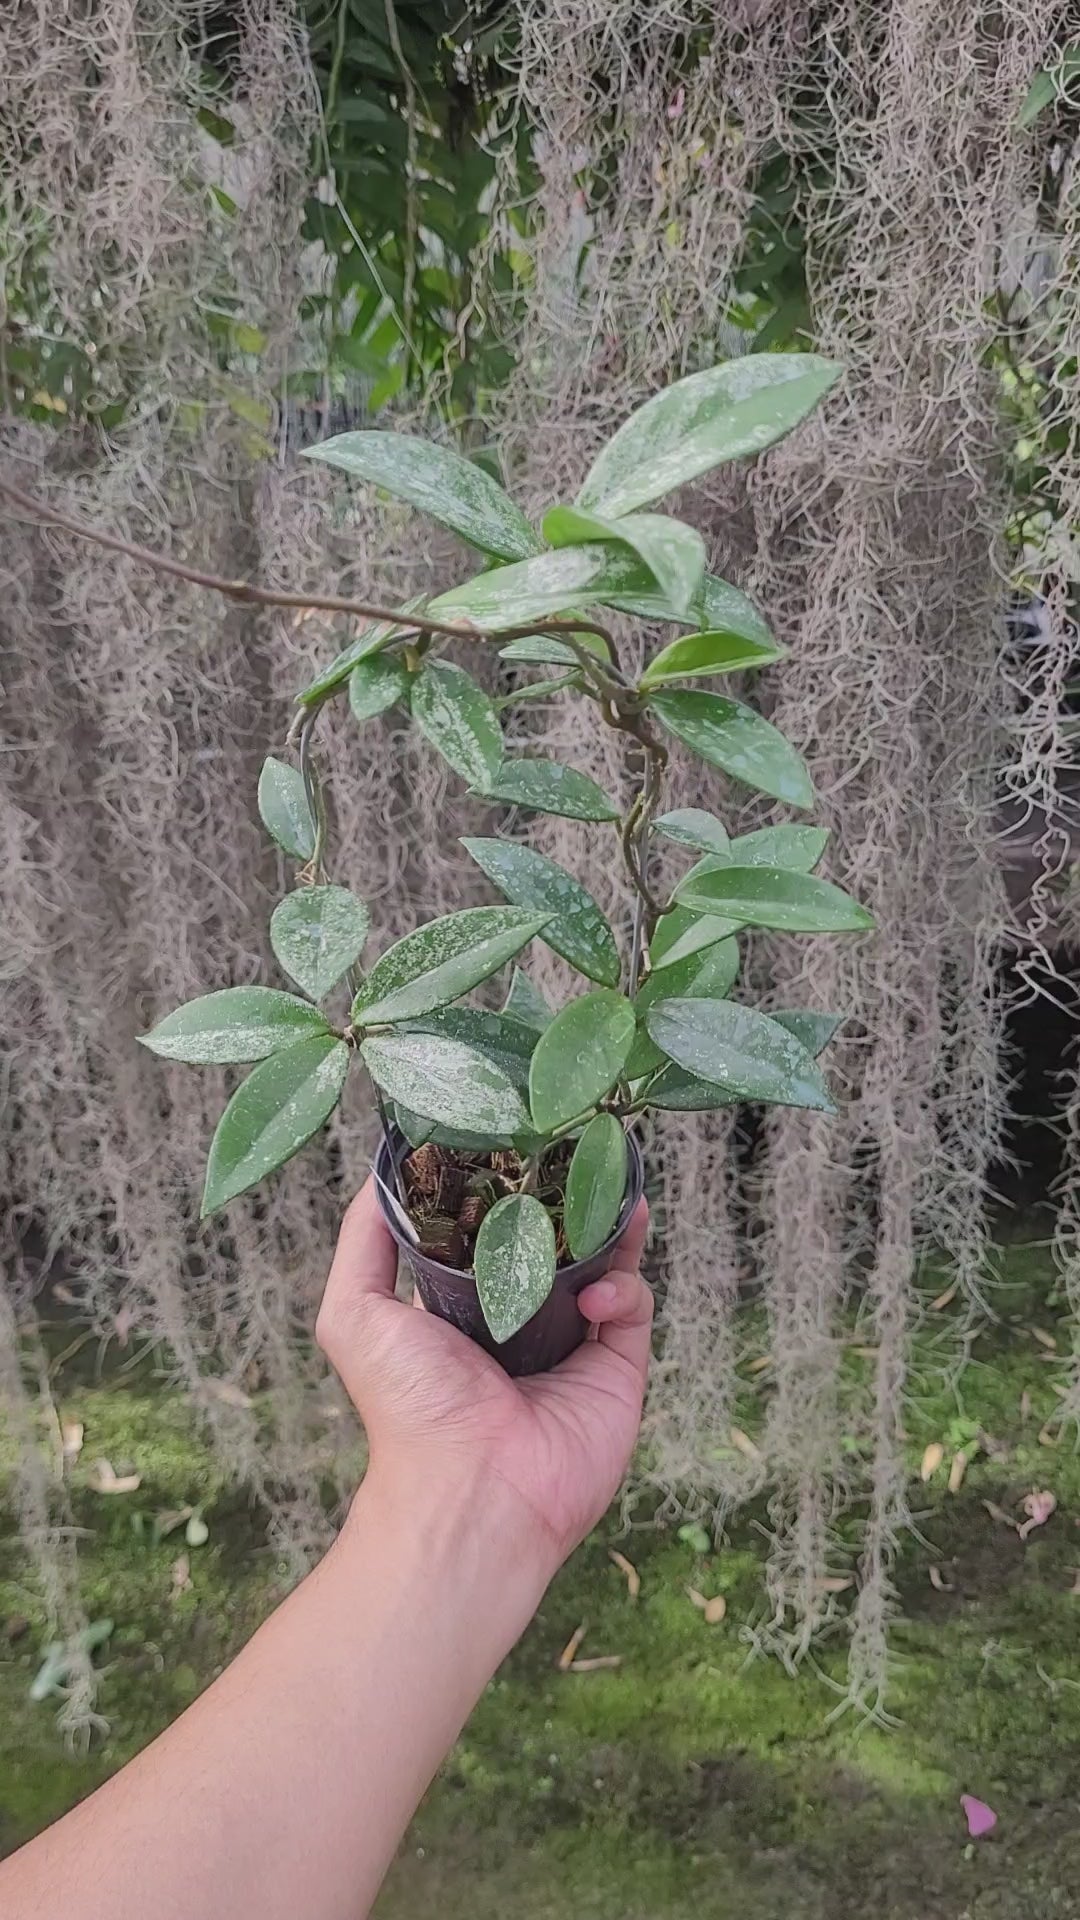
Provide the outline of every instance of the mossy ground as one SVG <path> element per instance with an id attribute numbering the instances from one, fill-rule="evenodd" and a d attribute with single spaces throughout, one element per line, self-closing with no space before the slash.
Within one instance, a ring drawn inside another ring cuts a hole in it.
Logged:
<path id="1" fill-rule="evenodd" d="M 1080 1911 L 1080 1597 L 1072 1592 L 1080 1555 L 1080 1460 L 1070 1444 L 1045 1445 L 1066 1341 L 1043 1254 L 1016 1246 L 1006 1252 L 993 1302 L 1002 1322 L 980 1334 L 957 1381 L 958 1303 L 928 1316 L 917 1341 L 914 1395 L 905 1415 L 919 1534 L 906 1542 L 899 1567 L 892 1728 L 829 1719 L 845 1654 L 842 1634 L 795 1677 L 753 1652 L 753 1626 L 764 1614 L 760 1514 L 748 1513 L 719 1551 L 703 1554 L 642 1516 L 624 1533 L 614 1513 L 562 1572 L 523 1642 L 492 1684 L 416 1820 L 379 1905 L 383 1920 L 410 1920 L 437 1908 L 450 1919 L 589 1920 L 863 1920 L 1062 1920 Z M 150 1386 L 72 1384 L 62 1412 L 85 1422 L 86 1445 L 74 1478 L 85 1586 L 93 1613 L 114 1619 L 100 1704 L 110 1730 L 85 1758 L 64 1753 L 50 1706 L 28 1700 L 45 1630 L 12 1545 L 0 1549 L 0 1621 L 24 1615 L 30 1624 L 13 1644 L 0 1635 L 0 1850 L 16 1845 L 135 1752 L 207 1683 L 284 1589 L 284 1573 L 264 1543 L 259 1516 L 225 1489 L 184 1403 Z M 1058 1509 L 1025 1543 L 982 1503 L 1013 1513 L 1034 1487 L 1054 1491 Z M 847 1364 L 851 1451 L 862 1449 L 867 1358 L 854 1335 Z M 87 1488 L 88 1463 L 100 1455 L 143 1475 L 137 1494 L 106 1497 Z M 197 1506 L 211 1529 L 205 1546 L 185 1548 L 182 1528 L 155 1542 L 154 1515 Z M 583 1655 L 619 1654 L 618 1670 L 560 1674 L 556 1653 L 584 1621 Z M 1000 1816 L 993 1835 L 969 1845 L 958 1797 L 967 1791 L 989 1802 Z M 726 1620 L 710 1628 L 685 1594 L 688 1585 L 727 1596 Z M 917 1475 L 925 1446 L 943 1441 L 947 1459 L 925 1489 Z M 642 1581 L 636 1601 L 607 1553 L 613 1544 L 635 1564 Z M 959 1445 L 972 1453 L 960 1491 L 946 1491 L 947 1463 Z M 172 1569 L 186 1551 L 192 1588 L 179 1591 Z M 927 1299 L 947 1281 L 929 1275 Z"/>

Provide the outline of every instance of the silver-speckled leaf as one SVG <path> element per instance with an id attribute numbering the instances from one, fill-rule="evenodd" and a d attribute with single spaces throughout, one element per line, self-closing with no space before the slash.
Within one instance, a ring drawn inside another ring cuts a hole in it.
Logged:
<path id="1" fill-rule="evenodd" d="M 402 1031 L 440 1035 L 465 1043 L 492 1061 L 523 1094 L 527 1091 L 531 1056 L 538 1037 L 535 1030 L 506 1014 L 469 1006 L 446 1006 L 408 1024 Z"/>
<path id="2" fill-rule="evenodd" d="M 592 603 L 609 599 L 613 594 L 647 592 L 655 587 L 653 576 L 626 547 L 595 544 L 546 552 L 514 565 L 487 571 L 435 598 L 427 609 L 433 619 L 467 623 L 497 633 L 549 615 L 567 615 Z"/>
<path id="3" fill-rule="evenodd" d="M 316 829 L 300 770 L 269 755 L 263 763 L 258 786 L 258 809 L 266 830 L 278 845 L 293 858 L 303 861 L 310 860 L 315 848 Z"/>
<path id="4" fill-rule="evenodd" d="M 483 468 L 450 449 L 404 433 L 368 430 L 341 434 L 304 451 L 306 457 L 340 468 L 354 477 L 370 482 L 426 514 L 483 552 L 508 560 L 518 560 L 540 551 L 541 542 L 511 498 Z"/>
<path id="5" fill-rule="evenodd" d="M 701 632 L 723 631 L 762 647 L 771 648 L 776 646 L 769 626 L 753 603 L 740 589 L 718 577 L 707 574 L 687 613 L 680 614 L 658 592 L 634 596 L 613 596 L 605 603 L 625 612 L 654 621 L 676 620 Z"/>
<path id="6" fill-rule="evenodd" d="M 260 1060 L 300 1039 L 327 1032 L 327 1020 L 317 1008 L 287 992 L 256 986 L 223 989 L 196 999 L 169 1013 L 146 1034 L 139 1037 L 141 1044 L 162 1057 L 197 1064 L 233 1064 Z"/>
<path id="7" fill-rule="evenodd" d="M 369 920 L 368 908 L 345 888 L 327 885 L 294 890 L 277 905 L 270 920 L 270 944 L 281 967 L 312 1000 L 319 1000 L 333 988 L 360 955 L 367 935 Z"/>
<path id="8" fill-rule="evenodd" d="M 794 1035 L 815 1058 L 821 1053 L 845 1019 L 845 1015 L 809 1010 L 773 1010 L 769 1017 Z"/>
<path id="9" fill-rule="evenodd" d="M 645 1015 L 649 1034 L 665 1055 L 691 1074 L 717 1085 L 735 1098 L 828 1111 L 835 1110 L 825 1082 L 806 1047 L 781 1025 L 755 1010 L 726 1000 L 671 999 L 655 1002 Z"/>
<path id="10" fill-rule="evenodd" d="M 404 1032 L 368 1037 L 359 1049 L 375 1083 L 393 1100 L 402 1104 L 415 1114 L 445 1126 L 473 1133 L 509 1135 L 530 1129 L 530 1118 L 522 1096 L 504 1072 L 493 1061 L 462 1042 L 437 1035 Z"/>
<path id="11" fill-rule="evenodd" d="M 652 502 L 710 470 L 719 463 L 764 450 L 794 428 L 838 379 L 842 366 L 814 354 L 762 353 L 739 357 L 687 377 L 660 391 L 629 417 L 598 455 L 578 495 L 578 504 L 599 513 L 620 516 Z"/>
<path id="12" fill-rule="evenodd" d="M 587 1259 L 604 1245 L 617 1221 L 625 1196 L 628 1154 L 624 1129 L 614 1114 L 600 1113 L 591 1120 L 577 1143 L 568 1173 L 565 1192 L 564 1228 L 568 1245 L 575 1260 Z"/>
<path id="13" fill-rule="evenodd" d="M 574 507 L 560 506 L 549 511 L 543 522 L 543 534 L 556 549 L 584 543 L 608 540 L 624 543 L 635 553 L 654 578 L 658 590 L 672 607 L 685 615 L 703 584 L 706 554 L 704 541 L 696 529 L 666 515 L 630 514 L 616 521 Z"/>
<path id="14" fill-rule="evenodd" d="M 672 841 L 713 855 L 726 856 L 730 845 L 729 837 L 723 824 L 713 815 L 702 809 L 686 808 L 672 811 L 653 819 L 653 829 Z"/>
<path id="15" fill-rule="evenodd" d="M 557 762 L 535 758 L 516 757 L 504 760 L 495 778 L 480 791 L 480 797 L 555 815 L 592 822 L 608 822 L 619 818 L 618 810 L 596 782 L 585 773 Z"/>
<path id="16" fill-rule="evenodd" d="M 625 1077 L 633 1080 L 661 1065 L 664 1058 L 643 1025 L 647 1009 L 660 999 L 727 998 L 738 974 L 740 958 L 737 940 L 730 936 L 651 972 L 642 983 L 633 1002 L 639 1024 L 625 1069 Z"/>
<path id="17" fill-rule="evenodd" d="M 353 718 L 362 723 L 380 714 L 407 696 L 411 677 L 399 657 L 388 653 L 377 653 L 357 662 L 349 675 L 349 700 Z"/>
<path id="18" fill-rule="evenodd" d="M 794 824 L 786 824 L 754 831 L 733 839 L 728 848 L 729 863 L 745 867 L 765 866 L 809 873 L 818 864 L 829 838 L 829 830 L 821 828 Z"/>
<path id="19" fill-rule="evenodd" d="M 464 670 L 442 659 L 427 661 L 419 674 L 413 677 L 411 707 L 412 715 L 422 733 L 445 759 L 470 785 L 483 787 L 496 776 L 503 759 L 504 743 L 497 715 L 489 696 Z"/>
<path id="20" fill-rule="evenodd" d="M 467 909 L 426 924 L 393 945 L 374 964 L 355 996 L 351 1015 L 355 1025 L 365 1027 L 418 1018 L 457 999 L 512 959 L 547 923 L 551 912 L 514 906 Z"/>
<path id="21" fill-rule="evenodd" d="M 349 1048 L 327 1032 L 282 1049 L 256 1067 L 229 1101 L 217 1126 L 210 1149 L 201 1212 L 203 1218 L 260 1181 L 294 1155 L 326 1121 L 339 1099 L 349 1064 Z"/>
<path id="22" fill-rule="evenodd" d="M 566 1004 L 539 1038 L 532 1056 L 529 1079 L 530 1107 L 535 1128 L 547 1134 L 588 1112 L 612 1088 L 623 1070 L 634 1036 L 636 1022 L 633 1008 L 624 996 L 609 989 L 598 989 Z"/>
<path id="23" fill-rule="evenodd" d="M 874 924 L 872 916 L 839 887 L 810 875 L 781 868 L 726 865 L 688 877 L 676 888 L 676 899 L 692 911 L 727 916 L 743 924 L 790 932 L 848 932 L 869 930 Z"/>
<path id="24" fill-rule="evenodd" d="M 602 985 L 615 986 L 620 978 L 620 960 L 612 929 L 589 892 L 561 866 L 520 843 L 493 839 L 464 838 L 461 843 L 505 896 L 519 906 L 550 915 L 542 934 L 544 941 L 590 979 Z"/>
<path id="25" fill-rule="evenodd" d="M 510 1195 L 498 1202 L 485 1217 L 477 1237 L 474 1260 L 477 1291 L 486 1322 L 494 1339 L 501 1345 L 533 1317 L 549 1294 L 555 1277 L 556 1248 L 553 1224 L 541 1203 L 530 1195 Z"/>
<path id="26" fill-rule="evenodd" d="M 776 727 L 744 704 L 709 692 L 688 691 L 656 692 L 649 698 L 649 709 L 668 731 L 701 757 L 753 788 L 800 808 L 811 805 L 815 794 L 804 762 Z"/>

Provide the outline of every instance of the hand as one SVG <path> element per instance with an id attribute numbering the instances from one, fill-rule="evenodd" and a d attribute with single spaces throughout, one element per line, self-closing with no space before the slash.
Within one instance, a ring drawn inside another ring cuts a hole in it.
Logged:
<path id="1" fill-rule="evenodd" d="M 600 1519 L 618 1489 L 638 1431 L 649 1356 L 653 1301 L 637 1269 L 648 1226 L 648 1209 L 642 1201 L 627 1226 L 607 1276 L 582 1290 L 578 1307 L 598 1332 L 550 1373 L 512 1380 L 496 1362 L 454 1327 L 395 1298 L 397 1248 L 380 1214 L 373 1181 L 369 1180 L 346 1213 L 315 1333 L 363 1420 L 371 1451 L 370 1474 L 392 1480 L 403 1498 L 424 1488 L 439 1498 L 480 1502 L 502 1511 L 506 1493 L 535 1536 L 539 1527 L 554 1558 L 549 1574 Z"/>

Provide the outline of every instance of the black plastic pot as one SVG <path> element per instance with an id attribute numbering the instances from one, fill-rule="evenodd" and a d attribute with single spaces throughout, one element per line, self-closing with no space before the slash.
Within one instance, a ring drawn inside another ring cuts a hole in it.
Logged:
<path id="1" fill-rule="evenodd" d="M 376 1161 L 379 1201 L 386 1223 L 412 1271 L 424 1308 L 455 1326 L 497 1359 L 510 1375 L 518 1376 L 546 1371 L 567 1357 L 584 1340 L 589 1325 L 577 1309 L 577 1296 L 585 1286 L 602 1277 L 610 1267 L 617 1243 L 643 1191 L 644 1169 L 640 1146 L 632 1134 L 628 1136 L 628 1180 L 623 1206 L 614 1231 L 604 1246 L 589 1258 L 558 1269 L 550 1295 L 533 1318 L 504 1344 L 495 1343 L 482 1314 L 473 1273 L 450 1267 L 427 1256 L 408 1240 L 387 1201 L 385 1190 L 398 1191 L 391 1160 L 399 1167 L 411 1150 L 404 1137 L 393 1128 L 389 1143 L 384 1139 Z"/>

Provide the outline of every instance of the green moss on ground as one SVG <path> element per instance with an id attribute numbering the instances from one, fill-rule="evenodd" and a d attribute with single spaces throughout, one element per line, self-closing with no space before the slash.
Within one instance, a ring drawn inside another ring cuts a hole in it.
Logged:
<path id="1" fill-rule="evenodd" d="M 718 1552 L 702 1555 L 650 1523 L 620 1535 L 613 1516 L 563 1570 L 526 1637 L 494 1681 L 417 1818 L 379 1905 L 381 1920 L 410 1920 L 436 1906 L 451 1920 L 567 1920 L 790 1920 L 1063 1920 L 1080 1913 L 1080 1598 L 1072 1590 L 1080 1555 L 1080 1460 L 1071 1445 L 1047 1445 L 1066 1340 L 1041 1250 L 1010 1250 L 993 1300 L 1001 1322 L 975 1339 L 963 1374 L 953 1365 L 966 1325 L 958 1302 L 927 1316 L 915 1342 L 916 1393 L 904 1416 L 918 1537 L 906 1541 L 899 1567 L 892 1728 L 829 1719 L 846 1649 L 841 1635 L 795 1677 L 754 1654 L 754 1631 L 765 1611 L 761 1538 L 750 1513 Z M 179 1712 L 242 1642 L 284 1586 L 251 1512 L 226 1491 L 189 1411 L 177 1396 L 80 1386 L 63 1412 L 87 1426 L 74 1490 L 90 1607 L 115 1619 L 100 1704 L 110 1721 L 109 1735 L 85 1760 L 62 1753 L 51 1708 L 27 1699 L 45 1630 L 11 1546 L 0 1554 L 0 1620 L 23 1614 L 30 1624 L 13 1646 L 0 1637 L 0 1846 L 11 1847 L 97 1783 Z M 871 1359 L 853 1338 L 845 1369 L 849 1448 L 863 1447 Z M 982 1504 L 1016 1515 L 1035 1486 L 1055 1493 L 1058 1510 L 1026 1542 Z M 211 1528 L 206 1547 L 185 1549 L 181 1530 L 155 1542 L 154 1515 L 197 1505 Z M 620 1655 L 618 1670 L 559 1674 L 554 1659 L 579 1623 L 588 1622 L 582 1655 Z M 103 1497 L 86 1483 L 98 1455 L 144 1476 L 136 1495 Z M 958 1799 L 964 1791 L 988 1800 L 1001 1816 L 994 1835 L 970 1847 Z M 688 1585 L 727 1596 L 726 1620 L 710 1628 L 685 1594 Z M 615 1544 L 642 1576 L 636 1601 L 607 1553 Z M 947 1445 L 947 1459 L 924 1487 L 918 1467 L 932 1440 Z M 948 1462 L 961 1447 L 970 1458 L 958 1493 L 947 1492 Z M 192 1589 L 179 1592 L 172 1569 L 186 1550 Z M 761 1416 L 747 1386 L 745 1425 Z"/>

